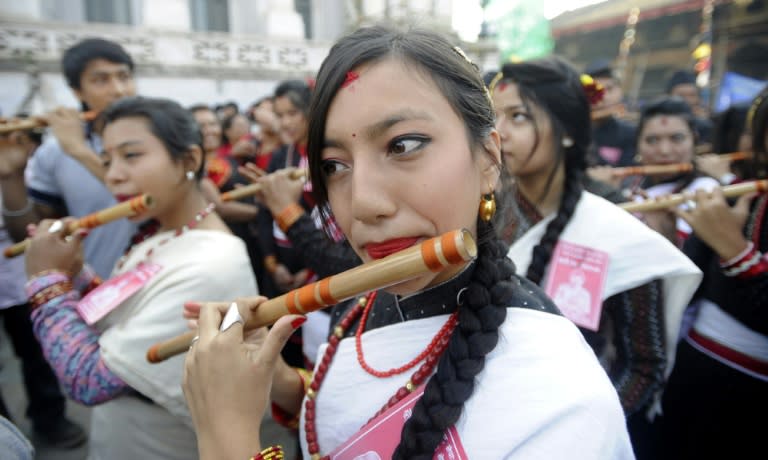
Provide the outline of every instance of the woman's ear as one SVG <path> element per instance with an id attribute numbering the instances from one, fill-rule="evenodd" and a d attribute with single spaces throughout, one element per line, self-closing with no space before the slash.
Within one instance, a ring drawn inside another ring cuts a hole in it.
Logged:
<path id="1" fill-rule="evenodd" d="M 204 157 L 202 150 L 199 146 L 194 144 L 189 146 L 186 154 L 183 159 L 184 171 L 193 171 L 197 176 L 197 173 L 203 165 Z"/>
<path id="2" fill-rule="evenodd" d="M 484 186 L 484 194 L 493 192 L 497 187 L 501 172 L 502 165 L 501 154 L 501 146 L 500 135 L 496 129 L 492 129 L 487 136 L 484 142 L 483 147 L 484 151 L 482 167 L 482 171 L 484 182 L 489 185 Z"/>

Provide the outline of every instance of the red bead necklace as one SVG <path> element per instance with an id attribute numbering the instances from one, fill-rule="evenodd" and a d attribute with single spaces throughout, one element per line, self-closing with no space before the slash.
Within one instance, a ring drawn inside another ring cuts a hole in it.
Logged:
<path id="1" fill-rule="evenodd" d="M 361 337 L 364 326 L 376 296 L 376 292 L 372 292 L 365 298 L 359 299 L 357 304 L 351 309 L 334 329 L 333 335 L 329 338 L 328 345 L 318 366 L 308 390 L 305 406 L 305 434 L 309 452 L 312 460 L 326 460 L 330 457 L 320 455 L 315 423 L 315 399 L 339 344 L 348 329 L 357 318 L 363 315 L 355 335 L 358 361 L 366 372 L 379 378 L 385 378 L 400 374 L 414 367 L 423 360 L 424 362 L 412 375 L 405 385 L 401 387 L 371 419 L 380 415 L 404 398 L 423 383 L 433 372 L 440 357 L 447 347 L 452 333 L 458 321 L 456 311 L 451 315 L 446 323 L 438 332 L 424 351 L 406 365 L 383 372 L 374 370 L 365 362 L 361 345 Z"/>
<path id="2" fill-rule="evenodd" d="M 362 341 L 361 337 L 375 298 L 377 292 L 373 292 L 368 299 L 355 335 L 355 343 L 357 358 L 360 365 L 370 375 L 380 378 L 386 378 L 403 373 L 412 368 L 427 357 L 433 349 L 437 346 L 437 342 L 449 331 L 452 331 L 456 323 L 455 315 L 452 315 L 444 325 L 438 332 L 427 347 L 417 356 L 414 359 L 402 366 L 385 371 L 379 371 L 372 368 L 365 360 L 362 345 Z"/>

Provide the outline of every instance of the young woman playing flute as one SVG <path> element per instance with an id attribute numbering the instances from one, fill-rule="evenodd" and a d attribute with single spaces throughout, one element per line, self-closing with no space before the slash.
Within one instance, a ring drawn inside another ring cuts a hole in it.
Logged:
<path id="1" fill-rule="evenodd" d="M 233 235 L 204 199 L 198 185 L 204 166 L 198 127 L 190 114 L 176 103 L 165 99 L 127 98 L 113 104 L 104 113 L 103 141 L 106 185 L 120 202 L 146 192 L 154 198 L 154 207 L 137 219 L 148 219 L 107 281 L 100 285 L 82 266 L 81 234 L 66 240 L 61 221 L 42 220 L 36 231 L 26 255 L 27 286 L 35 332 L 47 357 L 70 397 L 93 408 L 88 458 L 113 460 L 151 458 L 186 460 L 197 456 L 195 436 L 179 383 L 182 377 L 183 359 L 172 359 L 156 366 L 146 362 L 145 351 L 153 343 L 186 330 L 186 323 L 181 316 L 184 297 L 218 299 L 236 295 L 256 295 L 257 289 L 244 244 Z"/>
<path id="2" fill-rule="evenodd" d="M 640 165 L 660 165 L 672 163 L 684 163 L 693 165 L 695 153 L 694 148 L 697 136 L 696 121 L 690 108 L 684 101 L 676 98 L 662 98 L 650 104 L 643 109 L 638 125 L 637 156 Z M 687 192 L 692 193 L 699 189 L 710 190 L 720 185 L 717 179 L 705 175 L 691 167 L 690 171 L 642 177 L 639 186 L 643 197 L 654 198 L 677 193 Z M 677 218 L 670 212 L 663 211 L 655 213 L 645 213 L 643 217 L 647 224 L 679 247 L 692 230 L 682 218 Z"/>
<path id="3" fill-rule="evenodd" d="M 320 69 L 310 113 L 308 152 L 313 191 L 320 207 L 325 205 L 362 261 L 372 261 L 451 230 L 464 227 L 477 236 L 479 254 L 475 262 L 410 280 L 334 307 L 328 343 L 321 348 L 313 375 L 301 375 L 285 365 L 277 353 L 301 317 L 285 316 L 270 330 L 244 336 L 238 324 L 220 333 L 224 308 L 204 305 L 199 318 L 200 338 L 187 354 L 184 386 L 199 438 L 201 458 L 271 458 L 277 449 L 258 438 L 259 422 L 270 400 L 285 417 L 298 416 L 304 458 L 317 459 L 343 449 L 348 459 L 365 453 L 383 458 L 431 458 L 436 454 L 478 458 L 574 458 L 633 458 L 620 405 L 612 385 L 575 326 L 563 317 L 535 285 L 516 275 L 505 246 L 494 234 L 495 193 L 502 167 L 492 105 L 480 74 L 463 52 L 436 34 L 414 30 L 401 32 L 380 27 L 363 28 L 337 42 Z M 393 417 L 394 426 L 373 429 L 375 438 L 354 436 L 374 415 L 407 409 L 411 418 Z M 243 301 L 240 313 L 247 318 L 263 299 Z"/>
<path id="4" fill-rule="evenodd" d="M 506 167 L 515 180 L 510 192 L 517 205 L 504 232 L 511 239 L 510 257 L 516 263 L 517 273 L 546 288 L 560 309 L 577 324 L 613 382 L 626 415 L 635 453 L 640 458 L 655 458 L 658 441 L 650 435 L 649 422 L 659 412 L 653 403 L 660 393 L 671 366 L 681 315 L 702 275 L 677 249 L 629 214 L 584 189 L 582 180 L 590 138 L 589 102 L 595 91 L 589 83 L 585 85 L 571 64 L 558 57 L 503 65 L 500 79 L 492 91 Z"/>
<path id="5" fill-rule="evenodd" d="M 719 190 L 710 193 L 698 189 L 691 201 L 692 205 L 675 213 L 692 227 L 694 233 L 685 243 L 683 250 L 705 273 L 705 277 L 690 309 L 695 316 L 692 326 L 678 346 L 676 366 L 670 377 L 663 401 L 665 450 L 669 458 L 748 458 L 764 450 L 764 429 L 753 421 L 768 412 L 768 259 L 765 254 L 768 250 L 768 193 L 743 195 L 731 206 Z M 768 88 L 757 96 L 749 111 L 749 129 L 752 135 L 754 157 L 745 170 L 753 173 L 744 179 L 764 179 L 768 177 Z"/>

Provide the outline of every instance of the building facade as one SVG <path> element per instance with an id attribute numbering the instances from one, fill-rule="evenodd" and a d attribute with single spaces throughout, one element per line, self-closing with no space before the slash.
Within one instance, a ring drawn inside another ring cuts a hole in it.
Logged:
<path id="1" fill-rule="evenodd" d="M 615 59 L 619 53 L 619 47 L 627 30 L 627 19 L 632 8 L 637 7 L 639 11 L 634 38 L 623 74 L 623 87 L 629 101 L 636 104 L 664 93 L 667 81 L 676 70 L 694 70 L 695 61 L 691 53 L 702 38 L 703 11 L 707 0 L 611 0 L 566 13 L 552 19 L 552 28 L 556 41 L 556 53 L 563 55 L 582 68 L 596 59 Z M 714 98 L 721 76 L 727 71 L 735 72 L 755 79 L 768 80 L 768 0 L 720 0 L 714 2 L 711 32 L 712 53 L 711 60 L 711 78 L 704 93 L 709 92 L 710 99 Z"/>
<path id="2" fill-rule="evenodd" d="M 78 0 L 0 0 L 0 111 L 3 116 L 20 112 L 37 113 L 59 106 L 78 106 L 60 72 L 60 58 L 64 49 L 83 38 L 97 36 L 115 40 L 126 48 L 135 59 L 138 90 L 141 95 L 170 97 L 185 105 L 201 103 L 210 104 L 234 101 L 243 109 L 263 96 L 270 95 L 280 79 L 313 77 L 334 40 L 354 27 L 382 20 L 415 22 L 423 26 L 450 31 L 453 0 Z"/>

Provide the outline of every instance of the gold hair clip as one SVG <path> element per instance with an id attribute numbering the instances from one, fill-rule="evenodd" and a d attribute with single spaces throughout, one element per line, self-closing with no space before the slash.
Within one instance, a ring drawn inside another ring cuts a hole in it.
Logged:
<path id="1" fill-rule="evenodd" d="M 454 46 L 453 49 L 456 53 L 460 56 L 468 63 L 477 71 L 479 72 L 479 68 L 466 54 L 459 46 Z"/>

